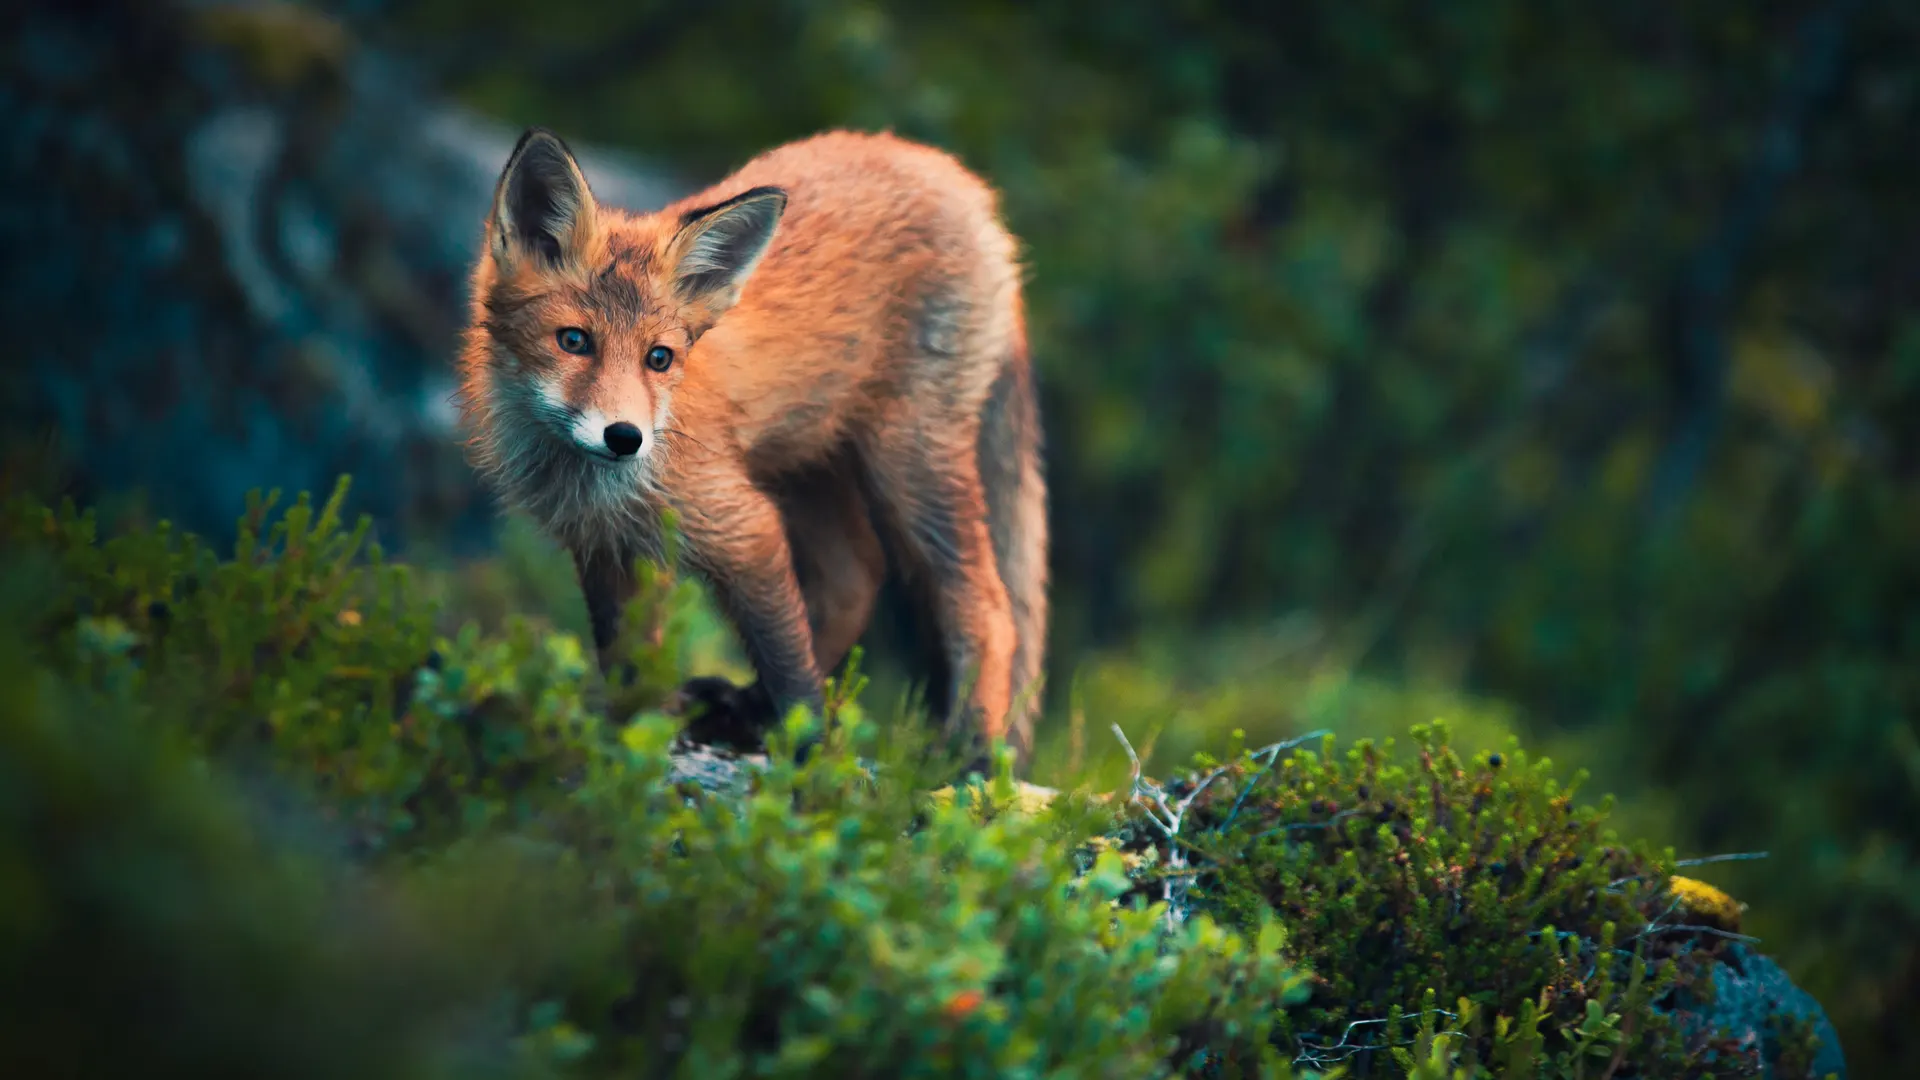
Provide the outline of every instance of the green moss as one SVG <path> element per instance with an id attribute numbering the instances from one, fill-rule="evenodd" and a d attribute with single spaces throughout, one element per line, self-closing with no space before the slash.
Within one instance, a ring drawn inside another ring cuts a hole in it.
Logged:
<path id="1" fill-rule="evenodd" d="M 1494 1075 L 1569 1077 L 1606 1073 L 1647 1077 L 1747 1076 L 1759 1063 L 1724 1033 L 1685 1032 L 1670 1012 L 1677 992 L 1710 1001 L 1713 965 L 1732 928 L 1719 925 L 1737 906 L 1723 894 L 1672 874 L 1673 855 L 1624 841 L 1605 826 L 1611 798 L 1590 805 L 1574 799 L 1583 774 L 1563 786 L 1548 760 L 1530 760 L 1517 744 L 1463 759 L 1450 745 L 1445 722 L 1414 727 L 1414 754 L 1396 754 L 1394 740 L 1358 740 L 1343 751 L 1327 736 L 1318 749 L 1282 744 L 1217 760 L 1202 753 L 1180 779 L 1164 788 L 1147 781 L 1124 839 L 1137 858 L 1136 884 L 1142 895 L 1161 896 L 1173 882 L 1192 910 L 1244 929 L 1278 915 L 1288 934 L 1287 954 L 1314 973 L 1311 998 L 1279 1018 L 1275 1037 L 1298 1064 L 1344 1067 L 1354 1076 L 1402 1076 L 1433 1054 L 1450 1068 L 1491 1068 Z M 1176 811 L 1180 822 L 1170 842 L 1165 827 Z"/>

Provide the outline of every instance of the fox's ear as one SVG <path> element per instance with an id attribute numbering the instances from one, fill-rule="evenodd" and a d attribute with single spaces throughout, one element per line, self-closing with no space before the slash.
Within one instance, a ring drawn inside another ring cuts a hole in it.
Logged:
<path id="1" fill-rule="evenodd" d="M 523 251 L 548 267 L 559 265 L 586 246 L 596 205 L 583 173 L 569 148 L 556 134 L 541 128 L 529 128 L 518 141 L 496 185 L 489 235 L 492 254 L 504 267 Z"/>
<path id="2" fill-rule="evenodd" d="M 720 203 L 686 213 L 668 249 L 675 289 L 683 299 L 700 302 L 719 313 L 737 301 L 739 292 L 768 249 L 787 204 L 786 191 L 776 187 L 757 187 Z"/>

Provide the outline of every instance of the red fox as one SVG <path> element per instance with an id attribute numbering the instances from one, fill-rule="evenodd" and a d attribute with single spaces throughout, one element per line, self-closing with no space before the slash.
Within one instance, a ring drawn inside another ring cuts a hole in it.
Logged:
<path id="1" fill-rule="evenodd" d="M 890 135 L 833 131 L 769 150 L 710 188 L 649 213 L 598 204 L 572 152 L 556 134 L 534 127 L 522 135 L 501 172 L 472 281 L 472 319 L 463 339 L 460 403 L 476 465 L 509 504 L 525 510 L 572 553 L 604 669 L 639 555 L 656 555 L 661 509 L 675 511 L 685 559 L 707 579 L 757 673 L 756 698 L 772 713 L 823 705 L 823 676 L 838 666 L 866 629 L 892 557 L 932 617 L 953 689 L 933 704 L 979 739 L 1004 738 L 1020 760 L 1028 753 L 1045 643 L 1048 536 L 1040 427 L 1015 241 L 1001 223 L 996 193 L 948 153 Z"/>

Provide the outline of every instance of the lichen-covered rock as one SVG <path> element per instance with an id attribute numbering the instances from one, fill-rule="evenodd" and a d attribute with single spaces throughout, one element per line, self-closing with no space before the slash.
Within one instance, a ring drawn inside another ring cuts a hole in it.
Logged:
<path id="1" fill-rule="evenodd" d="M 1819 1003 L 1796 984 L 1775 961 L 1744 943 L 1732 941 L 1718 948 L 1711 974 L 1711 992 L 1678 995 L 1673 1008 L 1683 1027 L 1691 1032 L 1725 1031 L 1738 1048 L 1759 1050 L 1766 1080 L 1845 1080 L 1847 1071 L 1837 1034 Z M 1815 1042 L 1809 1054 L 1809 1035 Z"/>

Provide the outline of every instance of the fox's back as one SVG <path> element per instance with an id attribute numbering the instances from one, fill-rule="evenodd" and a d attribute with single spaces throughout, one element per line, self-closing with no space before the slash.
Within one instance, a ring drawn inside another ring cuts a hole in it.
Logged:
<path id="1" fill-rule="evenodd" d="M 767 151 L 719 183 L 664 210 L 669 215 L 767 185 L 785 190 L 789 201 L 772 244 L 734 307 L 698 344 L 688 372 L 691 410 L 723 410 L 732 429 L 755 456 L 786 462 L 824 454 L 869 413 L 910 404 L 919 393 L 983 402 L 1005 355 L 977 347 L 982 338 L 1009 337 L 1019 331 L 1018 269 L 1014 242 L 999 221 L 997 199 L 986 183 L 945 152 L 884 134 L 830 132 Z"/>

